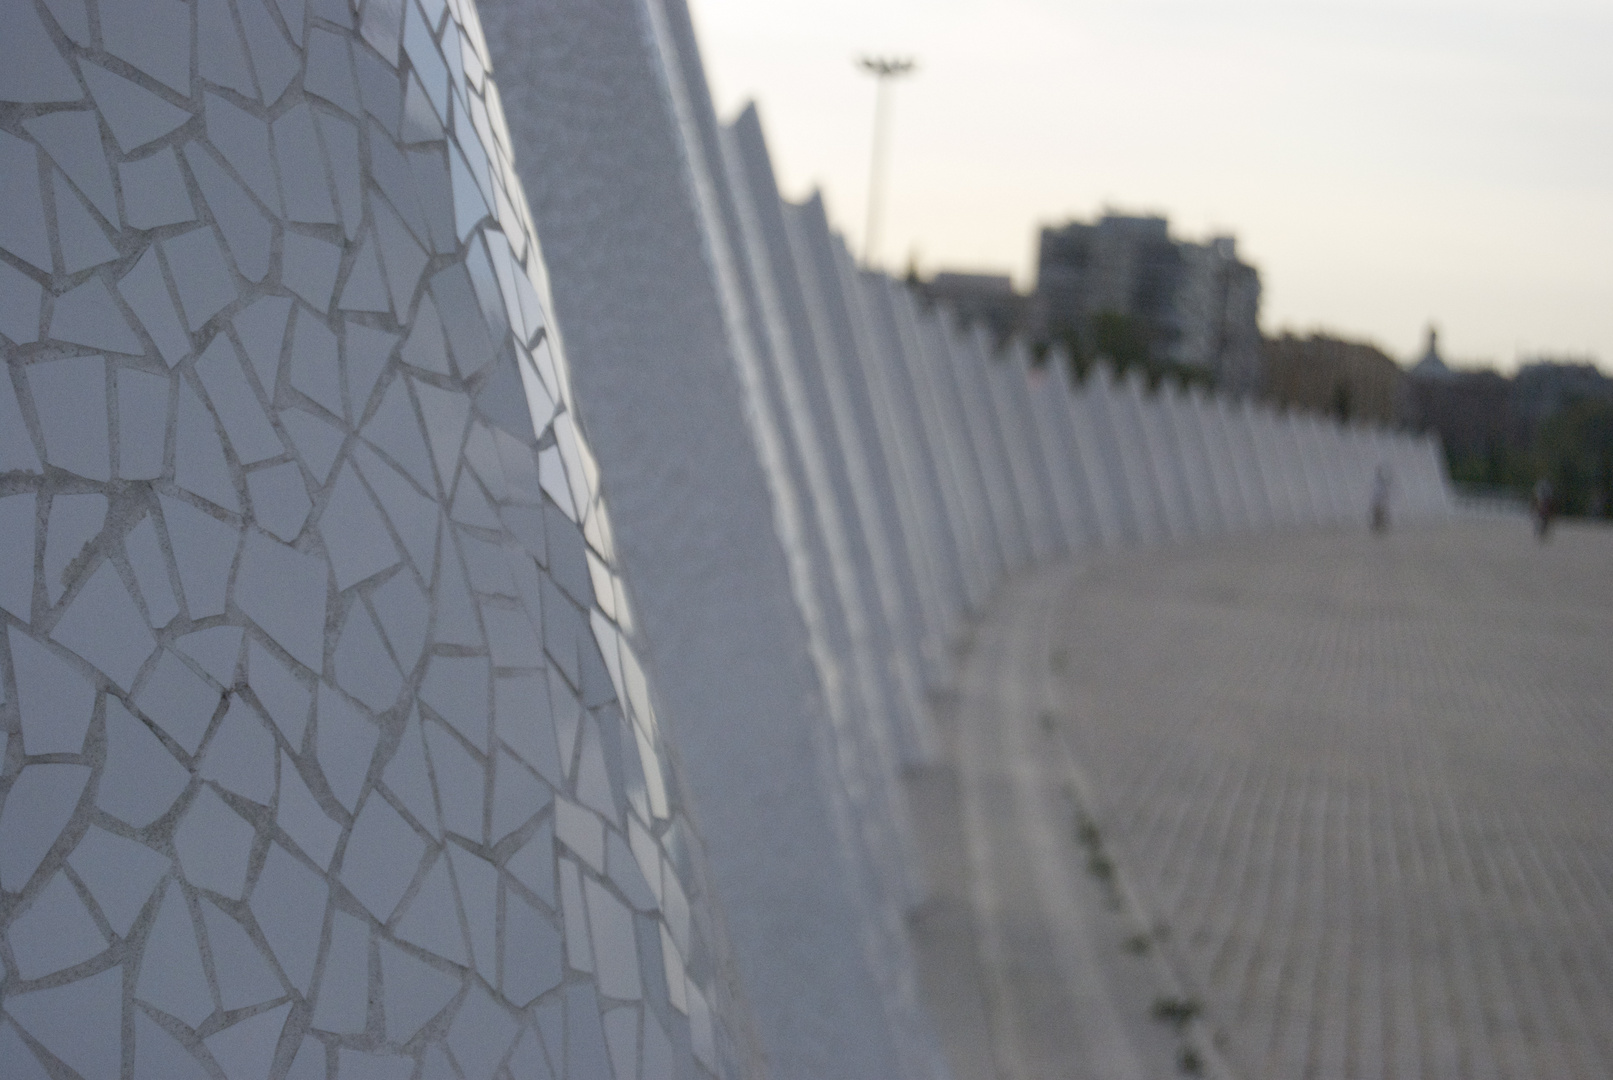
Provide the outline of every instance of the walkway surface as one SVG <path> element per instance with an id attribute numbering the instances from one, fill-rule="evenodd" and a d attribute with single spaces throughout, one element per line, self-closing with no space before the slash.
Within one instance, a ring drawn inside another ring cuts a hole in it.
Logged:
<path id="1" fill-rule="evenodd" d="M 913 922 L 925 989 L 939 1018 L 957 1078 L 1216 1076 L 1252 1078 L 1504 1078 L 1613 1076 L 1613 530 L 1563 529 L 1542 547 L 1519 521 L 1483 521 L 1373 536 L 1317 535 L 1162 551 L 1040 571 L 1006 584 L 967 644 L 957 696 L 939 707 L 950 760 L 911 781 L 936 895 Z"/>

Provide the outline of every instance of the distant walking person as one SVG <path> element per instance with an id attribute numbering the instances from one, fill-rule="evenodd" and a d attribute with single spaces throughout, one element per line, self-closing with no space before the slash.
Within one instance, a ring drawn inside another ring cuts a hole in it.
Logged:
<path id="1" fill-rule="evenodd" d="M 1535 485 L 1531 498 L 1531 511 L 1534 518 L 1536 537 L 1543 542 L 1547 539 L 1556 509 L 1553 489 L 1549 480 L 1542 476 Z"/>
<path id="2" fill-rule="evenodd" d="M 1385 533 L 1389 526 L 1389 510 L 1392 482 L 1388 465 L 1380 464 L 1377 468 L 1374 476 L 1371 501 L 1371 528 L 1374 533 Z"/>

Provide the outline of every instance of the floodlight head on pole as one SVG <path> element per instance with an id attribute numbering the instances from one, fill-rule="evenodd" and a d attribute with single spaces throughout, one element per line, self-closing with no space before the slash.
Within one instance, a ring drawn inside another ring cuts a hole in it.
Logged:
<path id="1" fill-rule="evenodd" d="M 907 75 L 916 68 L 916 61 L 910 58 L 865 56 L 858 58 L 857 63 L 861 69 L 880 78 Z"/>
<path id="2" fill-rule="evenodd" d="M 872 268 L 876 251 L 877 235 L 883 190 L 886 135 L 888 123 L 888 101 L 887 86 L 890 80 L 910 74 L 917 66 L 913 58 L 862 56 L 856 62 L 859 69 L 874 76 L 877 84 L 874 134 L 871 162 L 866 222 L 862 256 L 864 265 Z"/>

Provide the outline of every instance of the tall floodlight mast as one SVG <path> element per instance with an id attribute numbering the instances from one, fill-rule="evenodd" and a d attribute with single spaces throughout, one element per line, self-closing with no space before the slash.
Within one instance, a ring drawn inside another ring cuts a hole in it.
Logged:
<path id="1" fill-rule="evenodd" d="M 910 58 L 864 56 L 858 59 L 857 66 L 876 78 L 876 102 L 866 221 L 863 249 L 863 261 L 866 266 L 873 267 L 876 251 L 880 211 L 883 197 L 886 145 L 888 138 L 889 85 L 892 80 L 911 73 L 916 68 L 916 62 Z"/>

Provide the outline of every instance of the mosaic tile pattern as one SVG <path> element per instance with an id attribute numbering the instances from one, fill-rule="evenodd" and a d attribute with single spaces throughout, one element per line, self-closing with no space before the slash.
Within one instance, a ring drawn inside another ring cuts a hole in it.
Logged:
<path id="1" fill-rule="evenodd" d="M 0 337 L 0 730 L 0 1063 L 7 1078 L 627 1078 L 731 1074 L 730 986 L 705 898 L 700 846 L 682 809 L 642 668 L 593 459 L 578 427 L 545 279 L 475 9 L 464 0 L 198 0 L 0 0 Z"/>
<path id="2" fill-rule="evenodd" d="M 906 1034 L 892 1018 L 921 1017 L 915 1001 L 892 1001 L 887 992 L 907 970 L 888 959 L 906 949 L 899 888 L 911 867 L 893 843 L 901 796 L 877 711 L 879 654 L 829 651 L 852 638 L 839 602 L 849 596 L 866 612 L 879 598 L 855 592 L 861 567 L 825 561 L 844 542 L 811 518 L 819 491 L 804 484 L 806 459 L 786 436 L 780 398 L 750 394 L 775 379 L 744 326 L 761 291 L 734 229 L 733 187 L 717 149 L 720 136 L 684 5 L 673 0 L 488 0 L 483 7 L 520 162 L 554 282 L 554 296 L 609 491 L 623 567 L 633 582 L 669 729 L 675 732 L 700 818 L 769 1074 L 778 1077 L 928 1077 L 936 1073 L 903 1067 Z M 825 439 L 825 472 L 839 465 L 837 443 Z M 564 155 L 526 152 L 561 145 Z"/>

